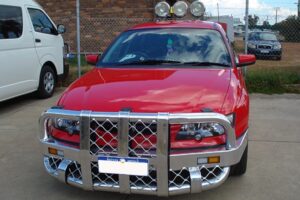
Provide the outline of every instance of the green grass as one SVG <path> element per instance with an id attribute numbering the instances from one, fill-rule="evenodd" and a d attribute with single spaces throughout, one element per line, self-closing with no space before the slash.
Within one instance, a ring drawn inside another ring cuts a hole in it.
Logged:
<path id="1" fill-rule="evenodd" d="M 300 93 L 300 67 L 295 67 L 293 68 L 266 68 L 268 69 L 260 68 L 252 68 L 247 72 L 246 79 L 247 87 L 250 93 L 278 94 L 287 93 Z M 70 72 L 68 78 L 61 84 L 65 87 L 69 85 L 78 78 L 77 65 L 77 59 L 75 59 L 70 61 Z M 82 75 L 91 70 L 94 66 L 87 65 L 83 57 L 83 62 L 84 66 L 81 67 Z"/>
<path id="2" fill-rule="evenodd" d="M 62 86 L 65 87 L 67 87 L 78 78 L 78 71 L 77 66 L 71 65 L 70 64 L 70 69 L 68 77 L 62 82 Z M 81 67 L 81 75 L 83 75 L 89 71 L 93 68 L 93 66 L 87 65 Z"/>
<path id="3" fill-rule="evenodd" d="M 274 69 L 258 69 L 250 70 L 247 72 L 246 81 L 248 89 L 250 93 L 258 93 L 271 94 L 294 93 L 300 93 L 300 86 L 299 88 L 300 80 L 300 74 L 299 70 L 284 69 L 276 69 L 272 68 Z"/>
<path id="4" fill-rule="evenodd" d="M 68 63 L 71 64 L 69 65 L 73 67 L 74 65 L 74 67 L 77 66 L 77 59 L 78 61 L 77 56 L 76 54 L 75 57 L 71 59 L 68 59 Z M 86 66 L 87 64 L 85 58 L 85 56 L 83 55 L 81 55 L 81 64 L 82 66 Z"/>

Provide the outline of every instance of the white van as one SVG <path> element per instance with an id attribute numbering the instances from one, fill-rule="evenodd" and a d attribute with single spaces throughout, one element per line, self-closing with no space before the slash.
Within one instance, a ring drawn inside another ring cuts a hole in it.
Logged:
<path id="1" fill-rule="evenodd" d="M 0 0 L 0 102 L 5 100 L 36 91 L 41 98 L 47 98 L 52 96 L 58 79 L 63 76 L 68 69 L 64 64 L 64 42 L 61 34 L 66 31 L 63 25 L 56 26 L 39 4 L 32 0 Z"/>

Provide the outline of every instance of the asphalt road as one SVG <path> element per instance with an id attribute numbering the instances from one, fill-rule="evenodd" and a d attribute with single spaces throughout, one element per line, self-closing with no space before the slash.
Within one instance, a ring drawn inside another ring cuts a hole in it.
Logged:
<path id="1" fill-rule="evenodd" d="M 277 200 L 300 200 L 300 95 L 278 95 L 274 96 L 256 95 L 251 95 L 251 112 L 249 154 L 248 172 L 243 177 L 232 177 L 223 185 L 220 188 L 195 195 L 188 195 L 173 197 L 169 199 L 183 200 L 188 199 L 214 200 L 215 199 L 246 200 L 250 199 L 257 200 L 264 200 L 268 199 Z M 88 192 L 62 184 L 48 175 L 44 170 L 38 144 L 37 136 L 38 126 L 37 121 L 42 111 L 55 103 L 61 91 L 59 91 L 52 99 L 44 100 L 37 100 L 31 95 L 19 98 L 6 102 L 0 104 L 0 200 L 20 200 L 33 200 L 37 199 L 58 200 L 62 199 L 66 200 L 70 199 L 74 200 L 81 199 L 137 200 L 140 199 L 144 200 L 157 199 L 157 197 L 153 197 L 132 195 L 124 195 L 112 193 L 98 192 Z"/>

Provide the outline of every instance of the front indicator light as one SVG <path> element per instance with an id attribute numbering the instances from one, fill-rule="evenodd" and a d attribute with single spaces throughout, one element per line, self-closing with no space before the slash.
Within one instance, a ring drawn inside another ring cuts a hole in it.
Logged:
<path id="1" fill-rule="evenodd" d="M 212 156 L 214 157 L 203 158 L 199 158 L 197 159 L 197 163 L 198 165 L 209 164 L 215 164 L 220 163 L 220 156 Z"/>
<path id="2" fill-rule="evenodd" d="M 220 156 L 216 156 L 214 157 L 209 157 L 208 160 L 208 164 L 213 164 L 220 163 Z"/>
<path id="3" fill-rule="evenodd" d="M 54 148 L 49 147 L 48 149 L 48 153 L 52 155 L 60 156 L 63 157 L 64 155 L 63 151 L 58 150 Z"/>

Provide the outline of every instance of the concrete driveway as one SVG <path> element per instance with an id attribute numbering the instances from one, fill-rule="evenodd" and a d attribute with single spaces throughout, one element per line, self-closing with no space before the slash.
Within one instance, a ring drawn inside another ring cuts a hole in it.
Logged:
<path id="1" fill-rule="evenodd" d="M 181 200 L 190 199 L 212 200 L 217 199 L 246 200 L 250 199 L 257 200 L 264 200 L 268 199 L 277 200 L 296 200 L 300 199 L 300 95 L 277 95 L 273 96 L 257 95 L 252 95 L 251 100 L 251 125 L 249 149 L 249 161 L 247 173 L 241 177 L 232 177 L 220 188 L 195 195 L 188 195 L 169 198 Z M 130 196 L 111 193 L 93 192 L 86 192 L 63 184 L 47 175 L 43 168 L 42 162 L 42 158 L 39 152 L 37 136 L 38 126 L 37 122 L 41 112 L 50 106 L 54 105 L 59 96 L 62 91 L 58 91 L 52 99 L 44 100 L 37 100 L 31 95 L 15 99 L 4 103 L 0 103 L 0 199 L 3 200 L 33 200 L 37 199 L 58 200 L 62 199 L 66 200 L 70 199 L 74 200 L 79 199 L 106 199 L 113 200 L 117 199 L 136 200 L 140 199 L 143 200 L 158 199 L 154 197 L 131 195 Z"/>

